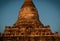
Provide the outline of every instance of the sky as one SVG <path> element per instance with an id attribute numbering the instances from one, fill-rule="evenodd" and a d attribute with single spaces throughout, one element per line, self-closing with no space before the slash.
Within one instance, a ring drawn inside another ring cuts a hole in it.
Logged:
<path id="1" fill-rule="evenodd" d="M 33 2 L 37 9 L 38 10 L 39 18 L 42 23 L 43 25 L 44 23 L 44 26 L 50 25 L 50 28 L 53 33 L 56 32 L 58 32 L 60 37 L 60 2 L 59 0 L 33 0 Z M 25 0 L 0 0 L 0 32 L 3 33 L 5 28 L 5 26 L 11 26 L 16 22 L 18 18 L 19 10 L 20 10 L 22 5 L 23 5 L 24 1 Z"/>

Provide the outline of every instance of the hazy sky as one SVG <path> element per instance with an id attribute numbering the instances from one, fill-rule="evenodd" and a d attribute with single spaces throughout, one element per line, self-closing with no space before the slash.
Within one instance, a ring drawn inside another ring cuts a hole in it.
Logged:
<path id="1" fill-rule="evenodd" d="M 60 36 L 60 1 L 58 0 L 33 0 L 33 2 L 36 7 L 38 11 L 40 21 L 45 25 L 50 25 L 52 33 L 53 32 L 58 32 Z M 17 20 L 19 11 L 24 2 L 24 0 L 0 0 L 0 32 L 4 32 L 5 26 L 12 26 Z"/>

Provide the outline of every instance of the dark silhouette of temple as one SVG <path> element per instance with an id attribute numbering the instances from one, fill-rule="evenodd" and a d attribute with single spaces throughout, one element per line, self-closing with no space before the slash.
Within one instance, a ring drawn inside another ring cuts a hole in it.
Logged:
<path id="1" fill-rule="evenodd" d="M 14 25 L 12 26 L 6 26 L 5 31 L 4 29 L 4 33 L 1 34 L 0 32 L 0 41 L 60 41 L 60 39 L 57 32 L 56 33 L 52 33 L 49 25 L 48 26 L 44 26 L 39 19 L 38 12 L 32 1 L 33 0 L 25 0 L 24 4 L 22 6 L 20 11 L 19 12 L 18 19 Z"/>

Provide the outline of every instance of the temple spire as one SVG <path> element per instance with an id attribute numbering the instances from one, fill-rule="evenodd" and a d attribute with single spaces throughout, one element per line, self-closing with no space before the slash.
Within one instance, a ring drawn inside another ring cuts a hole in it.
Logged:
<path id="1" fill-rule="evenodd" d="M 25 2 L 31 2 L 33 0 L 25 0 Z"/>

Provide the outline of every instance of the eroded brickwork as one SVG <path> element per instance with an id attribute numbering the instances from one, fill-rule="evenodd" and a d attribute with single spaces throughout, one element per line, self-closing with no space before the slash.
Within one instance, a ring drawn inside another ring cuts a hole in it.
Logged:
<path id="1" fill-rule="evenodd" d="M 21 6 L 21 10 L 19 12 L 18 19 L 14 25 L 12 26 L 6 26 L 5 31 L 4 29 L 4 34 L 3 32 L 1 36 L 0 34 L 0 40 L 3 41 L 59 41 L 60 39 L 57 32 L 56 33 L 52 33 L 50 29 L 50 28 L 49 24 L 48 26 L 44 26 L 39 19 L 38 12 L 32 1 L 33 0 L 25 0 L 25 1 L 22 7 Z"/>

